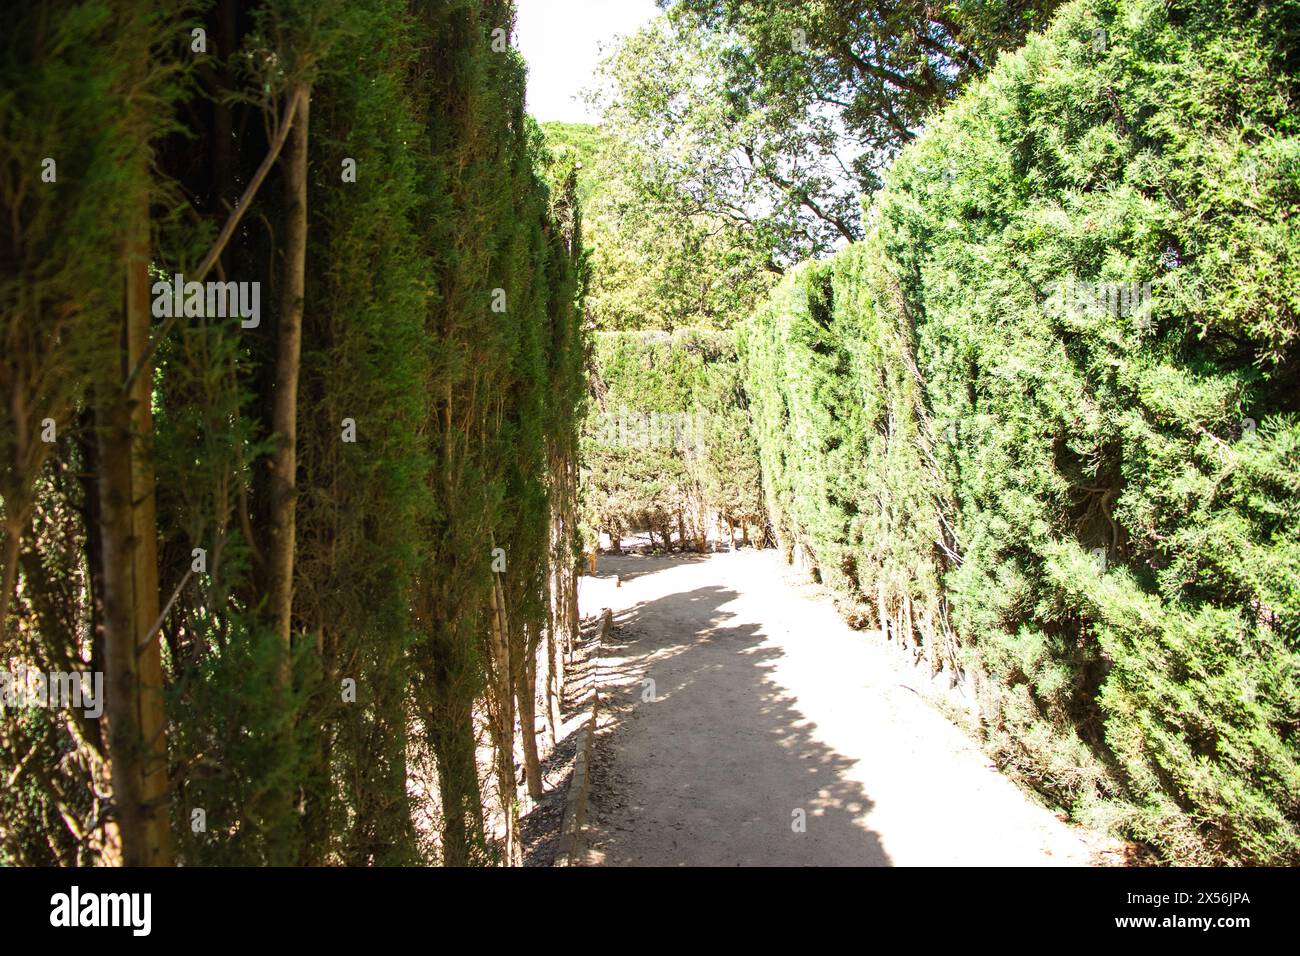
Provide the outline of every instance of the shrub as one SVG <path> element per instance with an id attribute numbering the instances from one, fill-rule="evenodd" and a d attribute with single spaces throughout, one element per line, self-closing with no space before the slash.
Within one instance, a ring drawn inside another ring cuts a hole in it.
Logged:
<path id="1" fill-rule="evenodd" d="M 1299 681 L 1300 367 L 1297 362 L 1300 142 L 1288 105 L 1295 97 L 1293 50 L 1300 4 L 1080 0 L 1064 8 L 1048 31 L 1005 58 L 902 154 L 868 212 L 869 238 L 826 263 L 811 264 L 789 277 L 744 329 L 742 351 L 773 524 L 788 550 L 804 547 L 825 579 L 859 602 L 872 604 L 888 631 L 973 677 L 990 746 L 1003 762 L 1087 819 L 1109 819 L 1179 862 L 1295 863 L 1300 857 Z"/>

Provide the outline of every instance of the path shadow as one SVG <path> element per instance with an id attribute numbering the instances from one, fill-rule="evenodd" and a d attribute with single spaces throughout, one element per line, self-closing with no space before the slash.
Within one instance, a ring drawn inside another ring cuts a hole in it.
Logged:
<path id="1" fill-rule="evenodd" d="M 765 645 L 761 624 L 728 624 L 736 615 L 724 609 L 739 593 L 715 584 L 653 599 L 621 613 L 602 651 L 600 679 L 610 696 L 607 719 L 600 732 L 592 776 L 593 857 L 609 865 L 891 865 L 879 837 L 862 822 L 874 804 L 859 784 L 845 774 L 855 763 L 815 738 L 816 727 L 770 674 L 782 651 Z M 645 574 L 683 563 L 683 556 L 667 556 Z"/>
<path id="2" fill-rule="evenodd" d="M 596 579 L 606 579 L 616 575 L 625 582 L 672 567 L 684 564 L 699 563 L 709 560 L 711 555 L 706 553 L 682 552 L 667 554 L 609 553 L 598 554 Z"/>

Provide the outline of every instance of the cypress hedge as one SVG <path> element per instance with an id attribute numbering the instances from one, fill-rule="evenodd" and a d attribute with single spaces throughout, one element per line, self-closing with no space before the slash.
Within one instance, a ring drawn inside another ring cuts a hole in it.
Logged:
<path id="1" fill-rule="evenodd" d="M 1294 864 L 1300 860 L 1300 370 L 1298 359 L 1300 148 L 1295 110 L 1298 3 L 1078 0 L 938 117 L 899 158 L 867 211 L 868 237 L 827 262 L 809 263 L 792 273 L 741 331 L 741 357 L 762 460 L 765 497 L 778 539 L 887 634 L 973 691 L 988 745 L 1003 767 L 1040 787 L 1081 819 L 1111 825 L 1182 863 Z"/>
<path id="2" fill-rule="evenodd" d="M 584 397 L 582 310 L 585 276 L 573 168 L 550 156 L 523 109 L 525 64 L 511 45 L 511 2 L 244 0 L 181 4 L 38 2 L 12 18 L 0 51 L 0 171 L 4 250 L 0 268 L 0 517 L 3 521 L 0 669 L 107 672 L 107 703 L 144 718 L 103 724 L 77 710 L 5 705 L 0 715 L 0 863 L 386 864 L 519 862 L 514 746 L 534 754 L 547 723 L 529 718 L 536 700 L 551 701 L 575 620 L 577 434 Z M 166 319 L 136 292 L 174 278 L 257 284 L 261 314 L 242 320 L 204 307 Z M 478 714 L 494 719 L 494 766 L 481 764 Z M 57 159 L 57 180 L 41 181 L 44 157 Z M 56 440 L 39 440 L 48 418 Z M 437 777 L 428 793 L 411 783 Z"/>
<path id="3" fill-rule="evenodd" d="M 710 520 L 714 514 L 733 532 L 739 527 L 746 536 L 751 528 L 761 533 L 763 519 L 758 460 L 732 332 L 682 329 L 674 331 L 605 332 L 594 335 L 591 362 L 591 409 L 584 428 L 582 449 L 584 514 L 589 529 L 609 532 L 614 547 L 627 533 L 647 531 L 667 548 L 676 533 L 679 546 L 703 550 Z"/>

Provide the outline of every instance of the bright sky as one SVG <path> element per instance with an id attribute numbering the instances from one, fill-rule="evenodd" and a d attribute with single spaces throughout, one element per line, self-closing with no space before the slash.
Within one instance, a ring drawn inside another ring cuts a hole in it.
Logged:
<path id="1" fill-rule="evenodd" d="M 517 0 L 516 42 L 528 64 L 527 108 L 537 121 L 594 122 L 598 120 L 577 97 L 579 91 L 591 85 L 596 65 L 616 37 L 632 33 L 659 12 L 653 0 Z"/>

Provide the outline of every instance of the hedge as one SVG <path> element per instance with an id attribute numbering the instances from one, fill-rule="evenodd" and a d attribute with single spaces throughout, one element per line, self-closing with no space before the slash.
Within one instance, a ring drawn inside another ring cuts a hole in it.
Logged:
<path id="1" fill-rule="evenodd" d="M 741 355 L 774 529 L 788 553 L 803 552 L 819 575 L 915 652 L 974 689 L 987 742 L 1004 767 L 1038 786 L 1084 821 L 1109 824 L 1182 863 L 1294 864 L 1300 860 L 1300 415 L 1297 308 L 1300 303 L 1300 139 L 1293 107 L 1300 4 L 1078 0 L 948 109 L 902 154 L 867 211 L 868 239 L 790 275 L 741 331 Z"/>

